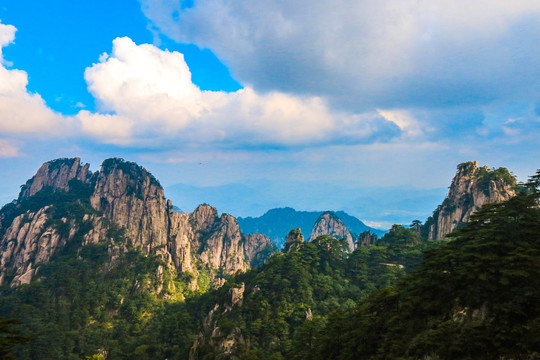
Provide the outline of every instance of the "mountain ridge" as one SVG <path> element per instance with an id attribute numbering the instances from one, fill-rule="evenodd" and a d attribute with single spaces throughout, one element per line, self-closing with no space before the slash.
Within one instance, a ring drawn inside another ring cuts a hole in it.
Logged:
<path id="1" fill-rule="evenodd" d="M 303 234 L 309 237 L 318 218 L 327 211 L 298 211 L 291 207 L 269 209 L 262 215 L 258 217 L 238 217 L 238 221 L 241 228 L 246 232 L 253 232 L 265 234 L 275 243 L 278 248 L 283 247 L 287 235 L 292 228 L 300 228 Z M 353 216 L 343 211 L 332 211 L 340 219 L 352 233 L 358 235 L 366 231 L 370 231 L 380 237 L 386 233 L 386 231 L 370 227 L 366 225 L 360 220 Z"/>
<path id="2" fill-rule="evenodd" d="M 469 335 L 477 334 L 479 320 L 488 331 L 492 322 L 484 309 L 486 301 L 466 302 L 475 298 L 492 300 L 517 280 L 530 287 L 523 293 L 533 301 L 537 296 L 522 270 L 537 272 L 538 246 L 522 236 L 532 232 L 537 239 L 539 219 L 537 200 L 515 188 L 507 170 L 479 168 L 476 163 L 460 163 L 447 198 L 435 211 L 438 221 L 414 221 L 412 226 L 394 225 L 380 240 L 368 231 L 360 233 L 351 247 L 352 234 L 336 212 L 322 212 L 311 228 L 309 241 L 305 241 L 300 228 L 289 230 L 284 249 L 279 253 L 269 238 L 261 234 L 243 234 L 236 218 L 204 203 L 190 213 L 177 212 L 158 181 L 142 167 L 121 159 L 107 159 L 99 172 L 87 172 L 78 158 L 46 162 L 21 190 L 20 199 L 0 209 L 0 299 L 0 316 L 21 319 L 26 334 L 37 339 L 17 350 L 18 356 L 34 360 L 83 358 L 93 354 L 103 354 L 107 360 L 142 359 L 181 359 L 290 358 L 301 359 L 358 358 L 358 354 L 378 349 L 393 352 L 388 358 L 424 358 L 433 352 L 427 347 L 442 345 L 438 354 L 446 359 L 444 345 L 458 339 L 452 331 L 469 331 L 461 324 L 471 324 Z M 431 312 L 419 323 L 415 312 L 400 320 L 401 329 L 386 321 L 388 315 L 400 315 L 412 303 L 421 316 L 427 305 L 440 312 L 441 327 L 437 331 L 453 330 L 443 338 L 429 328 L 417 328 L 432 322 Z M 469 220 L 454 214 L 465 214 L 473 220 L 447 238 L 432 240 L 422 236 L 441 224 L 454 224 L 453 219 Z M 437 252 L 444 257 L 424 269 L 434 294 L 424 292 L 426 283 L 420 277 L 406 277 Z M 486 242 L 495 246 L 491 254 L 499 255 L 501 249 L 512 255 L 514 244 L 520 242 L 523 249 L 496 267 L 490 265 L 498 256 L 486 258 Z M 407 339 L 418 356 L 410 357 L 398 347 L 411 329 L 428 338 Z M 409 284 L 400 290 L 407 302 L 396 301 L 395 291 L 402 283 Z M 454 258 L 457 242 L 462 243 L 466 257 Z M 480 211 L 473 207 L 488 198 L 500 203 L 486 205 Z M 516 221 L 524 226 L 512 227 L 508 239 L 505 229 Z M 482 280 L 500 271 L 502 276 L 494 281 Z M 485 262 L 481 273 L 473 275 L 479 261 Z M 289 220 L 295 221 L 296 210 L 288 207 Z M 517 314 L 530 314 L 528 303 Z M 344 328 L 348 345 L 339 342 Z M 479 343 L 471 338 L 465 351 Z M 527 216 L 515 217 L 516 208 Z M 529 268 L 520 261 L 526 254 Z M 489 220 L 499 212 L 498 223 Z M 488 284 L 492 295 L 482 293 Z M 514 327 L 524 333 L 521 321 Z M 447 292 L 434 303 L 441 290 Z M 537 329 L 538 321 L 526 325 Z M 511 291 L 522 291 L 522 283 Z M 384 344 L 395 339 L 391 348 Z M 365 310 L 368 316 L 355 316 Z M 389 329 L 392 336 L 381 336 Z M 509 350 L 517 339 L 511 338 Z M 503 195 L 512 198 L 504 203 Z"/>
<path id="3" fill-rule="evenodd" d="M 235 218 L 227 214 L 217 215 L 217 210 L 208 205 L 200 205 L 192 214 L 175 212 L 171 201 L 166 201 L 163 189 L 157 179 L 145 169 L 135 163 L 116 158 L 104 160 L 100 170 L 93 173 L 89 170 L 89 164 L 82 164 L 79 158 L 61 158 L 44 163 L 32 178 L 23 185 L 18 199 L 0 209 L 0 283 L 8 283 L 14 286 L 29 283 L 36 275 L 42 263 L 46 263 L 58 251 L 68 244 L 75 242 L 82 247 L 91 244 L 109 244 L 112 262 L 116 253 L 124 252 L 128 248 L 138 249 L 145 254 L 159 256 L 172 273 L 188 273 L 195 277 L 191 287 L 197 287 L 196 276 L 203 268 L 217 285 L 223 282 L 223 278 L 237 271 L 246 271 L 252 263 L 259 263 L 265 259 L 258 253 L 270 254 L 276 249 L 269 239 L 263 236 L 250 237 L 250 241 L 246 241 L 246 235 L 242 234 Z"/>

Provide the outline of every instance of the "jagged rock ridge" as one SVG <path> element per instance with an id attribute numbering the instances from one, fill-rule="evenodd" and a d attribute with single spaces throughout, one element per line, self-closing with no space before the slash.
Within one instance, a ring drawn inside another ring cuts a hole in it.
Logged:
<path id="1" fill-rule="evenodd" d="M 485 204 L 492 203 L 497 203 L 505 201 L 516 195 L 516 179 L 507 169 L 503 168 L 494 169 L 490 170 L 487 166 L 478 167 L 478 162 L 474 161 L 470 161 L 458 165 L 456 174 L 452 182 L 447 196 L 441 205 L 437 207 L 432 216 L 428 218 L 426 222 L 421 228 L 422 235 L 429 240 L 441 239 L 454 230 L 461 224 L 467 222 L 472 214 Z"/>
<path id="2" fill-rule="evenodd" d="M 80 245 L 100 243 L 110 243 L 111 260 L 114 260 L 114 254 L 125 250 L 126 246 L 140 250 L 144 253 L 158 255 L 167 263 L 171 271 L 189 273 L 194 280 L 194 288 L 199 269 L 205 269 L 218 284 L 223 281 L 217 277 L 245 270 L 253 265 L 260 264 L 275 250 L 263 235 L 243 235 L 235 218 L 225 213 L 218 218 L 217 210 L 207 205 L 201 205 L 191 214 L 174 212 L 172 203 L 165 200 L 162 186 L 148 171 L 134 163 L 115 158 L 104 160 L 100 170 L 93 173 L 89 170 L 89 164 L 82 165 L 79 158 L 53 160 L 42 165 L 34 177 L 22 186 L 18 200 L 3 207 L 0 213 L 0 284 L 18 285 L 30 282 L 39 268 L 39 264 L 49 261 L 56 251 L 68 242 L 79 241 Z M 125 243 L 118 242 L 118 238 L 125 239 Z"/>

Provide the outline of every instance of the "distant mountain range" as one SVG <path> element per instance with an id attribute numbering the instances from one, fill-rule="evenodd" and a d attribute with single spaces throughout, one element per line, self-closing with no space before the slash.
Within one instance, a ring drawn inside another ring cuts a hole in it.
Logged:
<path id="1" fill-rule="evenodd" d="M 268 211 L 260 217 L 238 217 L 237 221 L 243 233 L 260 233 L 269 237 L 279 249 L 281 248 L 289 231 L 294 228 L 300 228 L 307 239 L 312 231 L 314 224 L 324 211 L 298 211 L 290 207 L 272 209 Z M 350 232 L 357 235 L 368 230 L 380 237 L 386 233 L 386 231 L 369 227 L 357 218 L 342 211 L 338 211 L 334 212 L 343 222 Z"/>
<path id="2" fill-rule="evenodd" d="M 354 215 L 363 221 L 368 220 L 379 225 L 370 225 L 380 229 L 389 229 L 392 224 L 409 224 L 416 219 L 422 220 L 430 216 L 437 205 L 441 203 L 448 191 L 448 186 L 427 189 L 410 186 L 394 187 L 357 187 L 341 186 L 320 181 L 297 180 L 291 181 L 280 180 L 270 181 L 255 179 L 246 180 L 247 184 L 232 183 L 219 185 L 190 184 L 180 183 L 166 186 L 165 195 L 186 212 L 192 212 L 199 204 L 204 203 L 210 204 L 219 210 L 237 217 L 259 217 L 270 209 L 289 207 L 299 210 L 315 211 L 328 209 L 341 210 Z"/>

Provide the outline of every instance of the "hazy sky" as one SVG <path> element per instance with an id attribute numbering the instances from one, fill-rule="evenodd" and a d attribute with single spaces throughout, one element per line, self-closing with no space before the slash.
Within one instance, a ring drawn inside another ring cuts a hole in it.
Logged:
<path id="1" fill-rule="evenodd" d="M 442 200 L 458 163 L 472 159 L 492 167 L 506 166 L 523 180 L 540 166 L 540 1 L 531 0 L 428 0 L 285 0 L 192 0 L 47 1 L 3 0 L 0 4 L 0 163 L 1 174 L 0 199 L 4 203 L 15 197 L 19 187 L 44 162 L 53 158 L 79 156 L 95 170 L 104 158 L 115 156 L 138 162 L 158 177 L 177 206 L 189 212 L 200 201 L 217 205 L 218 209 L 238 216 L 257 215 L 274 206 L 291 206 L 301 210 L 343 209 L 369 223 L 385 227 L 394 222 L 405 223 L 417 218 L 423 221 Z"/>

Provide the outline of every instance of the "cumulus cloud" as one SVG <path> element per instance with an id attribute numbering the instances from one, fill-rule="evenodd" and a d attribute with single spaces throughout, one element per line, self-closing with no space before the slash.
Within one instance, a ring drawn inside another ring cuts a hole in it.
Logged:
<path id="1" fill-rule="evenodd" d="M 259 90 L 274 90 L 326 96 L 335 104 L 353 111 L 377 108 L 432 107 L 469 104 L 485 104 L 497 99 L 526 97 L 533 98 L 539 95 L 539 83 L 531 80 L 540 76 L 538 39 L 540 35 L 540 2 L 528 0 L 458 0 L 449 2 L 442 0 L 423 1 L 411 0 L 320 0 L 263 1 L 235 0 L 197 0 L 191 8 L 182 8 L 180 0 L 140 0 L 143 10 L 155 28 L 176 41 L 192 43 L 212 50 L 228 65 L 236 79 Z"/>
<path id="2" fill-rule="evenodd" d="M 75 116 L 64 116 L 49 108 L 39 94 L 27 91 L 28 79 L 26 72 L 0 65 L 0 135 L 38 136 L 63 135 L 75 137 L 90 136 L 100 142 L 125 146 L 150 147 L 164 146 L 170 148 L 202 144 L 211 144 L 215 146 L 242 147 L 274 147 L 307 146 L 315 144 L 329 144 L 339 141 L 354 143 L 370 142 L 379 139 L 387 139 L 399 135 L 400 128 L 376 112 L 361 114 L 331 111 L 323 98 L 315 96 L 293 96 L 277 91 L 260 93 L 249 87 L 231 93 L 211 91 L 202 91 L 191 81 L 191 74 L 182 54 L 161 50 L 151 44 L 136 45 L 130 38 L 119 38 L 114 40 L 112 54 L 101 54 L 97 63 L 86 69 L 84 76 L 90 92 L 97 100 L 98 112 L 82 110 Z M 16 28 L 12 26 L 0 24 L 0 46 L 5 46 L 14 41 Z M 16 154 L 11 148 L 4 146 L 4 154 Z"/>
<path id="3" fill-rule="evenodd" d="M 2 48 L 8 45 L 14 41 L 15 37 L 16 28 L 14 26 L 10 25 L 2 24 L 0 22 L 0 63 L 4 65 L 4 60 L 2 54 Z"/>
<path id="4" fill-rule="evenodd" d="M 405 110 L 385 110 L 379 109 L 378 112 L 381 116 L 387 120 L 392 122 L 398 126 L 402 131 L 407 138 L 416 138 L 423 135 L 425 131 L 432 131 L 432 128 L 426 127 L 419 121 L 409 112 Z"/>
<path id="5" fill-rule="evenodd" d="M 51 134 L 58 134 L 62 131 L 66 131 L 69 120 L 51 110 L 45 103 L 39 94 L 31 93 L 27 91 L 28 77 L 25 71 L 5 68 L 9 65 L 3 58 L 1 52 L 1 48 L 14 41 L 16 28 L 10 25 L 0 24 L 0 130 L 0 134 L 32 134 L 36 135 Z M 2 151 L 7 151 L 8 155 L 15 152 L 4 146 Z"/>
<path id="6" fill-rule="evenodd" d="M 293 96 L 277 91 L 261 94 L 249 87 L 231 93 L 200 90 L 191 80 L 191 73 L 181 53 L 161 50 L 150 44 L 136 45 L 130 38 L 118 38 L 113 41 L 113 53 L 100 56 L 100 62 L 87 69 L 85 75 L 89 90 L 98 101 L 101 113 L 80 112 L 78 117 L 82 124 L 83 130 L 107 142 L 118 144 L 137 144 L 145 146 L 175 142 L 180 143 L 216 143 L 228 145 L 255 146 L 300 146 L 331 143 L 336 141 L 358 143 L 400 135 L 399 127 L 376 112 L 364 114 L 332 111 L 321 97 L 311 96 Z"/>

